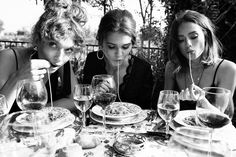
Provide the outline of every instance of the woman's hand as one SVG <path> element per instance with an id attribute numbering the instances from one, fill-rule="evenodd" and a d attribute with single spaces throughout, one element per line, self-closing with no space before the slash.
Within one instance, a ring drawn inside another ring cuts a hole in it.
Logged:
<path id="1" fill-rule="evenodd" d="M 42 79 L 47 72 L 47 69 L 50 68 L 50 63 L 47 61 L 43 59 L 33 59 L 31 60 L 25 64 L 23 66 L 17 73 L 17 76 L 20 80 L 27 79 L 39 80 Z"/>
<path id="2" fill-rule="evenodd" d="M 104 93 L 108 91 L 112 88 L 109 82 L 108 81 L 105 81 L 101 82 L 101 83 L 97 85 L 96 90 L 98 92 Z"/>
<path id="3" fill-rule="evenodd" d="M 202 99 L 204 96 L 205 95 L 203 90 L 199 87 L 193 84 L 188 88 L 185 88 L 187 89 L 181 91 L 180 94 L 180 99 L 183 100 L 191 100 L 196 101 Z"/>

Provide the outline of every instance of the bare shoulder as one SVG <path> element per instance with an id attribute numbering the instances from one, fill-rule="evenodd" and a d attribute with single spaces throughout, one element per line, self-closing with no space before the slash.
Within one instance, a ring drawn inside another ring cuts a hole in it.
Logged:
<path id="1" fill-rule="evenodd" d="M 228 70 L 228 72 L 236 74 L 236 64 L 233 62 L 225 59 L 222 63 L 220 67 L 222 68 L 220 68 L 221 72 L 227 72 Z"/>

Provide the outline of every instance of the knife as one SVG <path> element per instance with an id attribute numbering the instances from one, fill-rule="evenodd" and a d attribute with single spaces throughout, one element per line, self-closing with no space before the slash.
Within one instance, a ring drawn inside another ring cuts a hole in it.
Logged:
<path id="1" fill-rule="evenodd" d="M 142 133 L 128 132 L 120 131 L 120 133 L 135 134 L 147 137 L 151 137 L 156 136 L 156 137 L 165 138 L 166 136 L 166 134 L 167 133 L 158 131 L 157 132 L 155 131 L 149 131 Z M 167 135 L 167 136 L 171 136 L 169 135 Z"/>

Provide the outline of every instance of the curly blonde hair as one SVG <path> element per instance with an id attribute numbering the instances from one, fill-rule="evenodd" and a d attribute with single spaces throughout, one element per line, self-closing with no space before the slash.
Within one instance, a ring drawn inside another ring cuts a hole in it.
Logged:
<path id="1" fill-rule="evenodd" d="M 32 31 L 32 45 L 35 46 L 44 39 L 53 40 L 59 40 L 63 39 L 72 38 L 74 41 L 75 45 L 79 45 L 83 42 L 84 34 L 82 27 L 86 22 L 87 21 L 87 17 L 84 8 L 81 7 L 79 3 L 72 2 L 71 0 L 49 0 L 45 5 L 45 10 L 34 27 Z"/>

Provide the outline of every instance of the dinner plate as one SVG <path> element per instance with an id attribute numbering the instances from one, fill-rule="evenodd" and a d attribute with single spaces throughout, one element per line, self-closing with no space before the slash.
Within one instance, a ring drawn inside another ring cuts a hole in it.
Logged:
<path id="1" fill-rule="evenodd" d="M 113 103 L 107 107 L 106 112 L 106 118 L 115 119 L 121 119 L 131 117 L 136 115 L 140 113 L 141 113 L 142 110 L 141 107 L 132 103 L 124 102 L 115 102 Z M 100 106 L 97 105 L 92 108 L 92 111 L 94 114 L 102 117 L 103 116 L 102 109 Z"/>
<path id="2" fill-rule="evenodd" d="M 41 111 L 46 111 L 44 112 L 35 112 L 35 114 L 31 114 L 33 113 L 29 111 L 29 112 L 26 111 L 21 113 L 14 118 L 12 120 L 12 128 L 16 131 L 26 133 L 32 133 L 36 130 L 34 128 L 36 127 L 37 130 L 36 131 L 40 133 L 41 132 L 45 132 L 52 131 L 65 128 L 66 127 L 70 125 L 75 121 L 75 117 L 74 115 L 70 113 L 70 111 L 64 108 L 57 107 L 53 107 L 52 111 L 51 108 L 46 108 Z M 32 116 L 36 116 L 36 120 L 34 121 Z M 37 120 L 37 123 L 34 122 Z"/>
<path id="3" fill-rule="evenodd" d="M 193 127 L 199 127 L 201 126 L 197 124 L 196 121 L 196 110 L 181 110 L 183 111 L 179 111 L 179 112 L 175 118 L 174 119 L 174 123 L 175 121 L 178 125 L 182 126 Z"/>
<path id="4" fill-rule="evenodd" d="M 142 112 L 135 116 L 131 118 L 126 118 L 119 120 L 120 121 L 110 119 L 106 119 L 106 124 L 113 125 L 122 125 L 133 124 L 141 122 L 147 118 L 147 113 L 144 111 L 142 111 Z M 90 115 L 91 119 L 92 119 L 97 122 L 102 123 L 102 117 L 97 115 L 92 112 L 90 112 Z"/>

